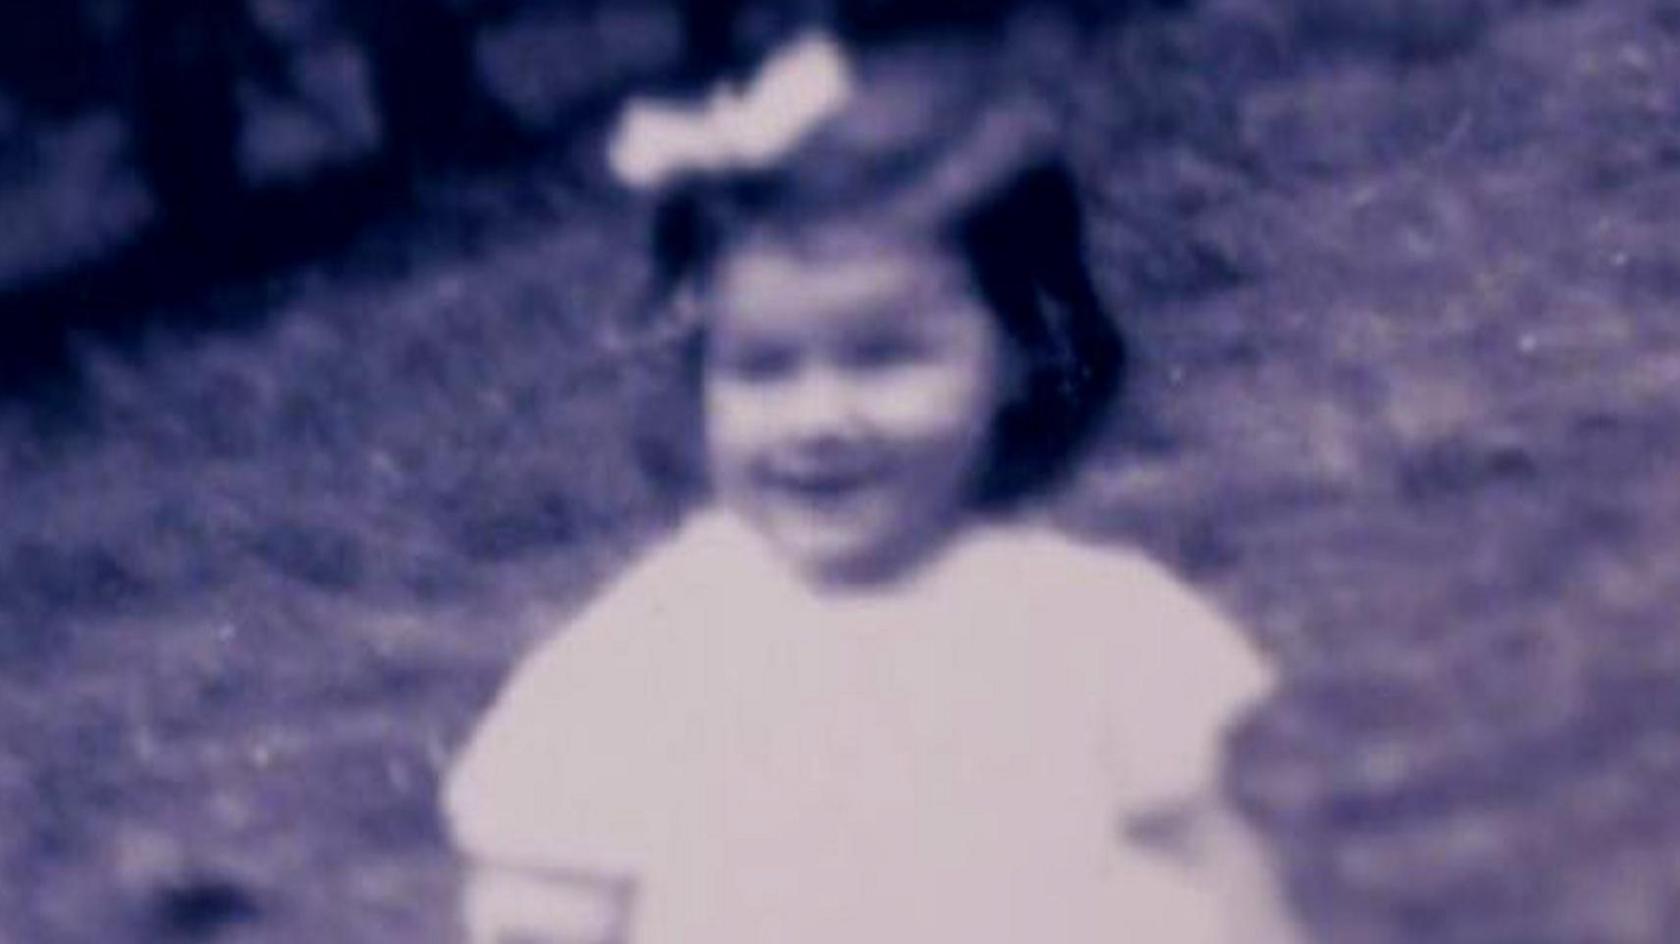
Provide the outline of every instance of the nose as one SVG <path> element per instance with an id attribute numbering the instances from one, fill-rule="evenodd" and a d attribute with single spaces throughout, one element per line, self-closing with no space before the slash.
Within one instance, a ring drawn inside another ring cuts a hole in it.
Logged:
<path id="1" fill-rule="evenodd" d="M 847 439 L 859 432 L 861 418 L 855 393 L 840 372 L 827 366 L 813 365 L 802 371 L 791 388 L 786 391 L 783 405 L 784 429 L 797 442 L 808 444 Z"/>

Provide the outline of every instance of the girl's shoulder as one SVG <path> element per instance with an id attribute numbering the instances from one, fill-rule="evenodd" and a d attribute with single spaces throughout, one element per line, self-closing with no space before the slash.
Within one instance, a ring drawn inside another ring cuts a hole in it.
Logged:
<path id="1" fill-rule="evenodd" d="M 677 527 L 655 543 L 614 582 L 608 592 L 644 595 L 671 591 L 695 598 L 707 597 L 707 590 L 725 584 L 761 580 L 765 575 L 771 562 L 762 546 L 745 524 L 726 512 L 710 507 L 690 512 Z"/>
<path id="2" fill-rule="evenodd" d="M 970 584 L 992 595 L 1005 590 L 1030 608 L 1036 624 L 1072 627 L 1087 642 L 1114 658 L 1162 679 L 1197 675 L 1239 699 L 1271 688 L 1271 665 L 1249 635 L 1208 592 L 1186 580 L 1145 550 L 1127 543 L 1088 540 L 1045 525 L 1011 524 L 989 528 L 970 573 Z"/>
<path id="3" fill-rule="evenodd" d="M 739 635 L 744 620 L 738 619 L 744 600 L 757 600 L 777 591 L 786 583 L 774 562 L 741 522 L 721 512 L 704 507 L 687 515 L 679 524 L 637 552 L 576 609 L 544 617 L 548 632 L 522 657 L 502 689 L 496 707 L 532 704 L 549 711 L 559 703 L 633 696 L 637 686 L 624 687 L 625 679 L 657 680 L 662 673 L 679 672 L 700 649 L 717 647 Z"/>
<path id="4" fill-rule="evenodd" d="M 989 523 L 980 529 L 967 569 L 981 580 L 995 580 L 1033 594 L 1043 603 L 1063 599 L 1073 604 L 1127 601 L 1129 610 L 1142 600 L 1175 601 L 1192 594 L 1184 582 L 1140 548 L 1123 542 L 1090 540 L 1034 520 Z"/>
<path id="5" fill-rule="evenodd" d="M 717 511 L 702 509 L 687 516 L 675 527 L 643 548 L 598 587 L 578 611 L 558 620 L 561 635 L 585 632 L 590 625 L 625 619 L 646 620 L 683 613 L 694 613 L 735 588 L 761 580 L 765 570 L 763 556 L 739 523 Z"/>
<path id="6" fill-rule="evenodd" d="M 1042 636 L 1064 640 L 1062 644 L 1098 668 L 1095 700 L 1104 730 L 1123 757 L 1128 797 L 1150 799 L 1181 797 L 1206 786 L 1221 762 L 1225 741 L 1232 728 L 1278 689 L 1278 670 L 1247 629 L 1227 613 L 1212 596 L 1139 547 L 1121 543 L 1093 542 L 1045 529 L 1008 534 L 997 544 L 994 583 L 1034 597 L 1032 625 Z"/>
<path id="7" fill-rule="evenodd" d="M 693 671 L 716 593 L 717 555 L 731 555 L 734 538 L 723 522 L 703 513 L 690 518 L 628 563 L 576 614 L 555 620 L 551 632 L 516 665 L 454 764 L 443 796 L 456 845 L 479 858 L 507 862 L 539 860 L 556 849 L 572 850 L 587 864 L 618 871 L 634 866 L 651 792 L 671 782 L 672 753 L 659 736 L 677 731 L 694 695 Z"/>

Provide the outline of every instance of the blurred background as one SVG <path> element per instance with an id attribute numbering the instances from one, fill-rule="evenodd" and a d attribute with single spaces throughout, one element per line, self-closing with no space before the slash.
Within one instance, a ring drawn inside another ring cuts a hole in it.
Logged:
<path id="1" fill-rule="evenodd" d="M 1680 941 L 1680 514 L 1680 4 L 1670 0 L 1183 0 L 1015 3 L 714 0 L 66 0 L 0 9 L 0 816 L 0 941 L 453 941 L 452 872 L 433 802 L 439 771 L 522 648 L 679 515 L 696 491 L 670 352 L 622 342 L 648 283 L 648 198 L 618 189 L 600 167 L 603 130 L 626 93 L 685 94 L 743 69 L 804 24 L 827 23 L 864 53 L 936 64 L 963 56 L 1029 84 L 1061 115 L 1090 210 L 1092 263 L 1139 356 L 1124 415 L 1056 511 L 1070 529 L 1145 544 L 1218 597 L 1288 669 L 1289 688 L 1238 741 L 1233 785 L 1286 857 L 1300 908 L 1325 942 L 1631 943 Z"/>

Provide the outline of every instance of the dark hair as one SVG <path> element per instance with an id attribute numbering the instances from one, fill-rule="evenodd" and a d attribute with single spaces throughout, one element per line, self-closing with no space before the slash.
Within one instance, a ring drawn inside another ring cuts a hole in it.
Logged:
<path id="1" fill-rule="evenodd" d="M 977 484 L 976 503 L 986 509 L 1002 509 L 1052 488 L 1063 478 L 1116 399 L 1124 372 L 1126 351 L 1118 327 L 1103 308 L 1087 267 L 1080 202 L 1074 178 L 1063 160 L 1052 158 L 1026 163 L 943 213 L 929 225 L 913 227 L 960 261 L 1016 354 L 1023 375 L 1020 393 L 1004 404 L 995 417 L 990 458 Z M 705 280 L 744 230 L 756 223 L 794 231 L 820 226 L 828 214 L 790 201 L 776 180 L 761 176 L 690 186 L 664 200 L 654 216 L 653 241 L 658 291 L 666 297 L 683 285 Z"/>
<path id="2" fill-rule="evenodd" d="M 1022 394 L 1002 407 L 994 422 L 992 456 L 979 485 L 979 501 L 994 508 L 1040 492 L 1057 482 L 1091 437 L 1119 392 L 1126 354 L 1120 332 L 1100 302 L 1087 267 L 1080 205 L 1072 175 L 1060 160 L 1028 166 L 958 214 L 949 236 L 968 266 L 975 285 L 1018 352 L 1025 370 Z"/>

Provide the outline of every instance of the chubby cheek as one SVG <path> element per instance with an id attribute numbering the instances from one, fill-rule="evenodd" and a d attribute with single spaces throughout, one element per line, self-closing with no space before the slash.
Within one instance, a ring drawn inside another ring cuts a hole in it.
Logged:
<path id="1" fill-rule="evenodd" d="M 987 440 L 997 404 L 989 372 L 910 371 L 897 378 L 874 378 L 819 397 L 808 397 L 795 388 L 772 391 L 722 382 L 703 385 L 704 438 L 710 463 L 721 470 L 737 468 L 775 453 L 792 451 L 826 438 L 882 449 L 901 458 L 939 459 L 954 466 L 970 460 Z"/>
<path id="2" fill-rule="evenodd" d="M 873 409 L 877 428 L 885 431 L 893 448 L 907 464 L 908 485 L 929 493 L 941 489 L 960 489 L 977 476 L 989 444 L 996 399 L 990 384 L 972 377 L 946 377 L 922 386 L 909 386 L 893 395 L 883 395 Z"/>
<path id="3" fill-rule="evenodd" d="M 956 474 L 976 472 L 991 444 L 991 434 L 999 409 L 1012 394 L 1013 359 L 1007 348 L 987 330 L 967 343 L 965 351 L 941 368 L 906 374 L 901 389 L 885 391 L 876 410 L 883 428 L 898 430 L 902 439 L 944 457 Z"/>
<path id="4" fill-rule="evenodd" d="M 725 386 L 708 383 L 701 385 L 701 421 L 704 458 L 714 488 L 725 487 L 774 444 L 772 408 L 762 397 L 746 396 Z"/>

